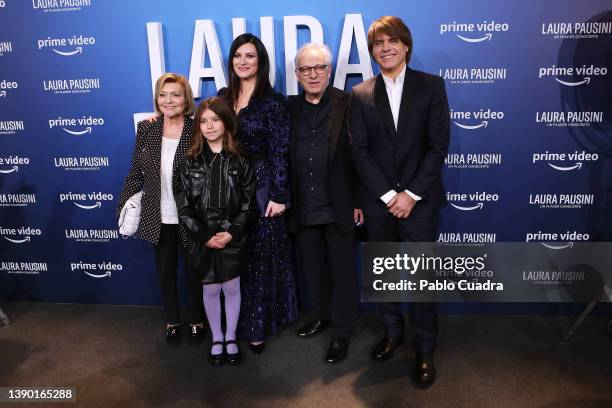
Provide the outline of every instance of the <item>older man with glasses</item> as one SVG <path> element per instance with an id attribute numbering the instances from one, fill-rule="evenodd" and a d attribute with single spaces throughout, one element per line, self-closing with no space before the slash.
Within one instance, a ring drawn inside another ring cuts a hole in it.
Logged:
<path id="1" fill-rule="evenodd" d="M 354 200 L 353 176 L 347 127 L 348 94 L 329 85 L 331 73 L 331 53 L 326 45 L 306 44 L 298 51 L 295 62 L 297 79 L 304 91 L 301 95 L 289 97 L 289 113 L 291 121 L 290 146 L 290 170 L 292 194 L 294 204 L 289 214 L 289 231 L 296 234 L 299 257 L 312 307 L 312 319 L 296 333 L 300 337 L 313 337 L 331 325 L 331 341 L 324 359 L 329 365 L 342 361 L 346 356 L 358 313 L 357 281 L 354 266 L 354 226 L 363 224 L 363 213 L 356 206 Z"/>

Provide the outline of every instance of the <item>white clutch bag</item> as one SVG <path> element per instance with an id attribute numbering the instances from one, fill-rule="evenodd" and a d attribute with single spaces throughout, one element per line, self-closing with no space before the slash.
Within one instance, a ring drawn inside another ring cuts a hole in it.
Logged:
<path id="1" fill-rule="evenodd" d="M 120 213 L 118 224 L 119 228 L 119 233 L 124 236 L 132 236 L 137 230 L 139 225 L 141 212 L 141 201 L 143 193 L 141 190 L 127 200 Z"/>

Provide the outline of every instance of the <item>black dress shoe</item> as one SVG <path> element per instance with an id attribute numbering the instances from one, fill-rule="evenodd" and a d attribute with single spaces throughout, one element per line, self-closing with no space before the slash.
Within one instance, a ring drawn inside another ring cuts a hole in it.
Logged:
<path id="1" fill-rule="evenodd" d="M 263 342 L 259 344 L 254 344 L 250 342 L 249 341 L 248 346 L 249 348 L 252 353 L 256 355 L 260 355 L 263 351 L 265 346 L 265 342 Z"/>
<path id="2" fill-rule="evenodd" d="M 373 349 L 371 355 L 372 359 L 379 361 L 386 361 L 392 358 L 396 347 L 400 345 L 403 341 L 402 336 L 391 337 L 385 336 Z"/>
<path id="3" fill-rule="evenodd" d="M 236 365 L 240 363 L 241 362 L 241 358 L 240 351 L 238 347 L 238 344 L 236 340 L 229 340 L 224 343 L 225 347 L 226 358 L 226 362 L 231 365 Z M 231 353 L 227 352 L 227 345 L 229 345 L 230 344 L 235 344 L 238 349 L 239 350 L 235 353 Z"/>
<path id="4" fill-rule="evenodd" d="M 412 379 L 415 386 L 420 389 L 424 389 L 429 387 L 435 382 L 436 378 L 436 370 L 434 364 L 433 355 L 421 355 L 417 354 L 416 359 L 416 365 Z"/>
<path id="5" fill-rule="evenodd" d="M 219 354 L 212 354 L 212 349 L 215 345 L 219 345 L 223 346 L 224 343 L 220 341 L 216 341 L 211 344 L 211 350 L 209 353 L 208 360 L 210 365 L 215 366 L 219 366 L 223 365 L 226 360 L 226 355 L 224 349 L 222 348 L 223 351 Z"/>
<path id="6" fill-rule="evenodd" d="M 343 338 L 336 338 L 331 341 L 327 352 L 324 359 L 326 363 L 331 364 L 335 364 L 340 362 L 346 358 L 348 350 L 349 344 L 349 339 Z"/>
<path id="7" fill-rule="evenodd" d="M 310 337 L 317 335 L 323 331 L 328 327 L 330 323 L 324 320 L 314 320 L 309 322 L 304 326 L 297 331 L 297 336 L 305 338 Z"/>
<path id="8" fill-rule="evenodd" d="M 170 326 L 165 329 L 165 338 L 169 345 L 173 345 L 174 346 L 179 344 L 180 342 L 180 329 L 178 325 L 173 325 L 175 326 Z"/>
<path id="9" fill-rule="evenodd" d="M 198 325 L 190 325 L 190 330 L 189 341 L 190 345 L 196 346 L 201 344 L 204 338 L 204 328 Z"/>

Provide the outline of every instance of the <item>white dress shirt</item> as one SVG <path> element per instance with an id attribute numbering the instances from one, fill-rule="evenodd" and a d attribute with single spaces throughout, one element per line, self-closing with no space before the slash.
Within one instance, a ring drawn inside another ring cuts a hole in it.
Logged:
<path id="1" fill-rule="evenodd" d="M 399 113 L 403 90 L 406 67 L 404 64 L 404 67 L 398 76 L 394 80 L 381 73 L 385 86 L 393 118 L 395 128 L 397 132 Z M 386 204 L 398 193 L 393 188 L 379 198 Z M 407 190 L 404 191 L 417 202 L 423 198 Z"/>
<path id="2" fill-rule="evenodd" d="M 386 89 L 388 98 L 392 113 L 394 124 L 396 131 L 397 131 L 399 112 L 400 108 L 406 69 L 406 65 L 400 73 L 395 80 L 388 77 L 381 73 Z"/>
<path id="3" fill-rule="evenodd" d="M 162 224 L 178 224 L 178 214 L 173 192 L 172 183 L 173 167 L 174 159 L 178 145 L 180 139 L 174 139 L 163 137 L 162 139 L 160 171 L 161 181 L 161 203 L 160 207 Z"/>

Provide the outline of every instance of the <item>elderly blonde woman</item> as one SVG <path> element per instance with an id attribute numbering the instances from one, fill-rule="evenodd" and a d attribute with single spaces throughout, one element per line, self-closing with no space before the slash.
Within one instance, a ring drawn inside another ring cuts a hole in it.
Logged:
<path id="1" fill-rule="evenodd" d="M 154 103 L 157 121 L 141 121 L 137 127 L 136 143 L 132 157 L 132 164 L 121 193 L 117 209 L 119 213 L 129 198 L 139 191 L 143 191 L 141 217 L 136 236 L 152 244 L 154 248 L 156 266 L 167 321 L 164 335 L 170 344 L 177 344 L 180 338 L 179 298 L 177 288 L 177 258 L 181 243 L 186 243 L 186 235 L 179 223 L 173 192 L 179 185 L 179 172 L 190 144 L 193 131 L 193 120 L 189 117 L 195 112 L 192 92 L 186 77 L 167 72 L 157 80 L 155 92 Z M 190 338 L 198 343 L 203 335 L 203 312 L 200 281 L 190 272 L 191 268 L 186 268 L 190 329 Z"/>

